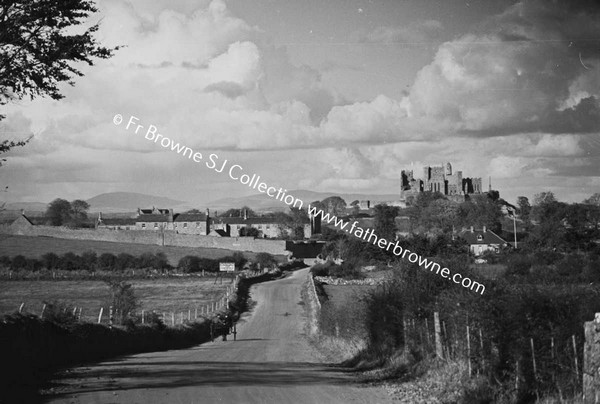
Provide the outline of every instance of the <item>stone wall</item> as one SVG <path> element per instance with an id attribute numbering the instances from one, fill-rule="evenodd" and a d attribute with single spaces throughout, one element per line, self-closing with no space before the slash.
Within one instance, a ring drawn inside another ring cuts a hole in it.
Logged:
<path id="1" fill-rule="evenodd" d="M 21 223 L 17 226 L 0 226 L 0 233 L 7 234 L 31 236 L 42 236 L 66 239 L 116 242 L 171 246 L 218 248 L 239 251 L 264 252 L 276 255 L 286 254 L 286 241 L 280 240 L 255 239 L 250 237 L 243 237 L 235 238 L 182 234 L 178 234 L 174 231 L 167 230 L 163 231 L 110 230 L 106 229 L 72 229 L 64 227 L 46 226 L 26 226 Z"/>

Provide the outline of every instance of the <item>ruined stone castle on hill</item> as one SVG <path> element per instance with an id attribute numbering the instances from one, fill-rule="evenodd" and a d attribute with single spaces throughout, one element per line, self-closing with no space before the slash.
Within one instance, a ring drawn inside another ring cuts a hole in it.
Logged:
<path id="1" fill-rule="evenodd" d="M 401 199 L 408 201 L 415 198 L 419 193 L 429 191 L 442 193 L 450 199 L 457 202 L 464 201 L 466 194 L 482 194 L 482 178 L 477 178 L 463 177 L 463 172 L 459 171 L 453 172 L 451 162 L 441 166 L 425 166 L 423 169 L 423 174 L 422 178 L 415 177 L 413 170 L 401 170 Z"/>

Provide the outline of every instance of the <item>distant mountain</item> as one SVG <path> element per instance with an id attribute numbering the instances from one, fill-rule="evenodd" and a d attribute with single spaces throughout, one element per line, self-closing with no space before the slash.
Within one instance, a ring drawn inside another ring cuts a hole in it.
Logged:
<path id="1" fill-rule="evenodd" d="M 224 210 L 246 206 L 258 211 L 281 210 L 287 207 L 285 203 L 267 195 L 261 193 L 243 197 L 235 197 L 218 199 L 207 204 L 211 209 Z M 305 206 L 309 203 L 318 200 L 319 201 L 331 196 L 339 196 L 346 201 L 348 205 L 355 200 L 370 200 L 372 205 L 380 202 L 384 202 L 397 201 L 399 198 L 399 194 L 382 194 L 378 195 L 356 194 L 349 194 L 330 192 L 317 192 L 305 190 L 292 190 L 285 193 L 295 197 L 303 201 Z"/>
<path id="2" fill-rule="evenodd" d="M 47 208 L 48 203 L 34 202 L 14 202 L 12 203 L 7 203 L 4 207 L 5 210 L 10 211 L 19 211 L 23 210 L 27 213 L 36 212 L 45 212 Z"/>
<path id="3" fill-rule="evenodd" d="M 104 193 L 93 197 L 87 200 L 90 205 L 90 211 L 95 212 L 101 211 L 104 212 L 129 212 L 134 211 L 138 208 L 152 208 L 153 206 L 159 208 L 174 208 L 186 204 L 186 202 L 163 197 L 129 192 L 114 192 L 110 193 Z"/>

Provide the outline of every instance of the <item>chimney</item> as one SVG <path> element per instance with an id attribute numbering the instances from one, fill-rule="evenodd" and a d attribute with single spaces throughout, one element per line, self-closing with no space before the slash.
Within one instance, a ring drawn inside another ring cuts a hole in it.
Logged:
<path id="1" fill-rule="evenodd" d="M 206 209 L 206 213 L 207 219 L 210 215 L 209 208 Z"/>
<path id="2" fill-rule="evenodd" d="M 247 220 L 247 211 L 248 210 L 244 209 L 244 220 Z"/>
<path id="3" fill-rule="evenodd" d="M 486 227 L 484 224 L 483 229 L 484 234 L 486 231 Z"/>
<path id="4" fill-rule="evenodd" d="M 470 228 L 470 232 L 473 233 L 474 232 L 474 228 L 472 225 Z"/>
<path id="5" fill-rule="evenodd" d="M 99 222 L 103 221 L 102 220 L 102 214 L 103 213 L 99 212 L 98 219 Z"/>
<path id="6" fill-rule="evenodd" d="M 168 209 L 168 217 L 167 222 L 169 223 L 173 223 L 174 219 L 173 211 L 172 209 Z"/>
<path id="7" fill-rule="evenodd" d="M 21 209 L 21 215 L 24 216 L 25 216 L 25 210 L 23 209 Z"/>

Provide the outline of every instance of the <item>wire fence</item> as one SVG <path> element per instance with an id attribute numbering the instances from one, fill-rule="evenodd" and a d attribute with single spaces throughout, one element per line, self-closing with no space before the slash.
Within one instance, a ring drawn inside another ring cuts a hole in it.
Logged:
<path id="1" fill-rule="evenodd" d="M 240 275 L 236 275 L 226 287 L 224 291 L 215 298 L 201 304 L 189 304 L 183 305 L 175 310 L 171 309 L 167 310 L 155 309 L 147 310 L 142 308 L 124 314 L 116 307 L 109 305 L 103 305 L 94 310 L 89 308 L 85 309 L 81 306 L 64 304 L 59 307 L 45 303 L 35 308 L 31 304 L 21 303 L 16 311 L 21 314 L 32 314 L 37 315 L 42 319 L 59 315 L 66 316 L 75 321 L 111 325 L 116 325 L 118 319 L 128 318 L 145 325 L 160 319 L 164 325 L 174 326 L 188 322 L 202 321 L 215 315 L 228 308 L 229 304 L 235 297 L 240 279 Z M 252 278 L 263 274 L 256 272 L 245 274 L 244 278 Z M 215 283 L 219 280 L 215 277 Z"/>

